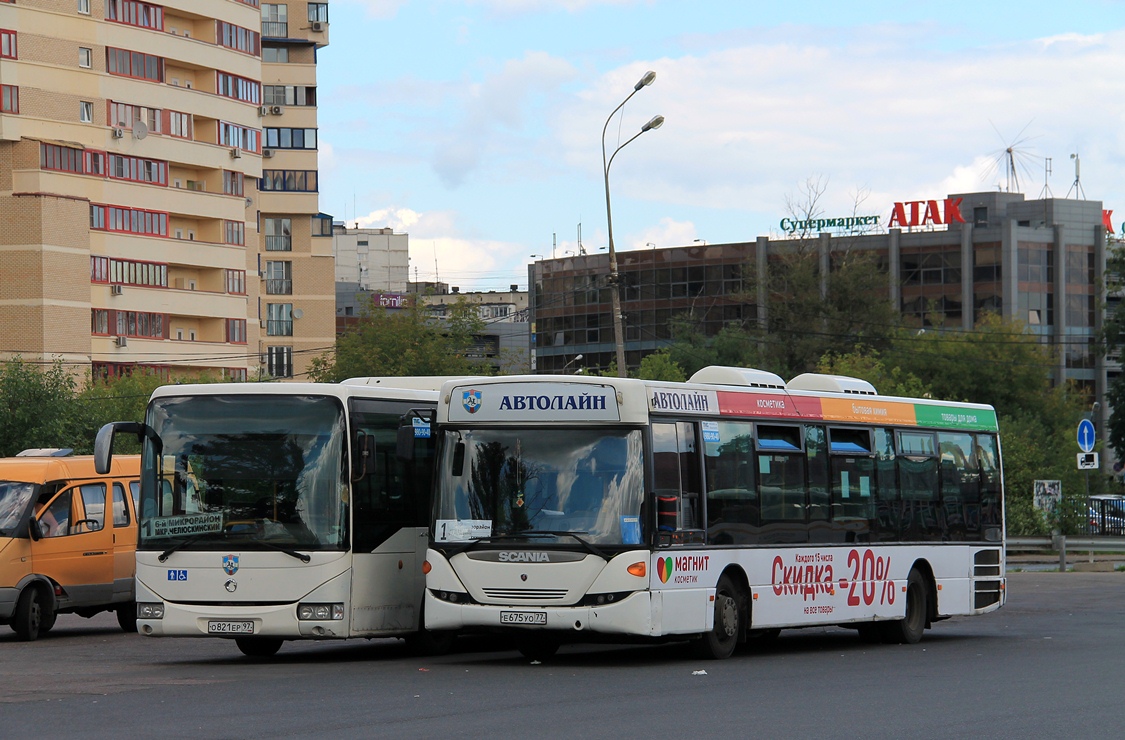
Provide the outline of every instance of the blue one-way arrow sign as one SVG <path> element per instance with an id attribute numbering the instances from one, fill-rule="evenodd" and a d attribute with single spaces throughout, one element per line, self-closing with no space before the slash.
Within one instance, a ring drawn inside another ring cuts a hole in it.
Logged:
<path id="1" fill-rule="evenodd" d="M 1077 441 L 1081 451 L 1087 453 L 1093 450 L 1095 442 L 1095 431 L 1093 423 L 1089 419 L 1084 419 L 1079 422 L 1077 429 Z"/>

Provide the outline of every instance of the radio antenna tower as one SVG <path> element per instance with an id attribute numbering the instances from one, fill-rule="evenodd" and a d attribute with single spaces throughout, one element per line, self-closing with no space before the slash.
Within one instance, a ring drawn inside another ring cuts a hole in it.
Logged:
<path id="1" fill-rule="evenodd" d="M 1074 191 L 1077 199 L 1085 200 L 1086 197 L 1080 181 L 1080 158 L 1078 153 L 1072 153 L 1069 157 L 1074 161 L 1075 169 L 1075 179 L 1065 197 L 1069 198 L 1071 192 Z"/>
<path id="2" fill-rule="evenodd" d="M 1052 158 L 1048 157 L 1045 160 L 1045 165 L 1044 186 L 1039 195 L 1039 199 L 1054 198 L 1049 186 L 1049 178 L 1052 173 Z"/>

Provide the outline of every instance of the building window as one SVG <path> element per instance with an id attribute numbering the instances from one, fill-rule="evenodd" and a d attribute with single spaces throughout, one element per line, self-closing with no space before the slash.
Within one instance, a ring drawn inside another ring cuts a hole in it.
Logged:
<path id="1" fill-rule="evenodd" d="M 90 229 L 158 236 L 168 237 L 168 213 L 97 204 L 90 204 Z"/>
<path id="2" fill-rule="evenodd" d="M 219 121 L 219 132 L 220 144 L 227 146 L 254 152 L 260 151 L 260 131 L 230 123 Z"/>
<path id="3" fill-rule="evenodd" d="M 168 269 L 166 264 L 128 260 L 109 259 L 109 282 L 117 284 L 168 288 Z"/>
<path id="4" fill-rule="evenodd" d="M 264 222 L 267 251 L 292 251 L 292 241 L 291 218 L 265 218 Z"/>
<path id="5" fill-rule="evenodd" d="M 0 29 L 0 58 L 6 58 L 17 59 L 17 35 L 14 30 Z"/>
<path id="6" fill-rule="evenodd" d="M 78 13 L 88 15 L 90 14 L 90 0 L 77 0 L 77 7 Z"/>
<path id="7" fill-rule="evenodd" d="M 79 66 L 83 68 L 92 68 L 92 50 L 89 48 L 79 47 Z"/>
<path id="8" fill-rule="evenodd" d="M 109 126 L 128 128 L 132 129 L 137 122 L 145 125 L 149 132 L 158 134 L 162 132 L 163 113 L 161 109 L 110 101 L 108 106 L 110 122 Z"/>
<path id="9" fill-rule="evenodd" d="M 313 128 L 264 128 L 265 144 L 266 148 L 297 149 L 317 149 L 317 129 Z"/>
<path id="10" fill-rule="evenodd" d="M 221 372 L 223 379 L 230 382 L 245 382 L 247 379 L 247 372 L 245 368 L 223 368 Z M 244 2 L 247 0 L 239 0 Z"/>
<path id="11" fill-rule="evenodd" d="M 245 344 L 247 341 L 247 323 L 245 319 L 227 319 L 226 324 L 226 341 L 230 343 Z"/>
<path id="12" fill-rule="evenodd" d="M 245 245 L 245 226 L 243 222 L 227 220 L 224 223 L 224 243 L 234 245 Z"/>
<path id="13" fill-rule="evenodd" d="M 259 190 L 264 191 L 318 192 L 318 178 L 316 170 L 309 171 L 289 170 L 264 170 L 259 181 Z"/>
<path id="14" fill-rule="evenodd" d="M 222 21 L 217 21 L 218 27 L 217 33 L 219 45 L 256 56 L 259 54 L 259 33 Z"/>
<path id="15" fill-rule="evenodd" d="M 188 139 L 192 138 L 192 114 L 175 111 L 169 111 L 168 117 L 169 121 L 169 130 L 168 132 L 171 136 Z"/>
<path id="16" fill-rule="evenodd" d="M 308 20 L 311 22 L 317 22 L 328 23 L 328 3 L 308 3 Z"/>
<path id="17" fill-rule="evenodd" d="M 95 335 L 109 335 L 109 311 L 106 309 L 92 309 L 92 316 L 91 333 Z"/>
<path id="18" fill-rule="evenodd" d="M 88 123 L 92 122 L 92 111 L 93 109 L 92 102 L 80 101 L 80 121 Z"/>
<path id="19" fill-rule="evenodd" d="M 287 21 L 287 4 L 262 3 L 261 7 L 262 19 L 262 33 L 263 37 L 288 38 Z"/>
<path id="20" fill-rule="evenodd" d="M 223 171 L 223 178 L 224 194 L 240 196 L 244 195 L 244 179 L 242 173 L 233 171 Z"/>
<path id="21" fill-rule="evenodd" d="M 288 261 L 267 261 L 265 271 L 266 293 L 274 295 L 292 295 L 292 263 Z"/>
<path id="22" fill-rule="evenodd" d="M 91 282 L 98 283 L 109 283 L 109 258 L 102 256 L 91 256 Z"/>
<path id="23" fill-rule="evenodd" d="M 163 31 L 164 27 L 163 7 L 135 0 L 106 0 L 106 19 L 124 24 Z"/>
<path id="24" fill-rule="evenodd" d="M 55 145 L 41 143 L 41 161 L 40 165 L 42 169 L 65 171 L 80 173 L 84 172 L 82 151 L 77 149 Z"/>
<path id="25" fill-rule="evenodd" d="M 287 85 L 263 85 L 263 105 L 316 106 L 316 86 Z"/>
<path id="26" fill-rule="evenodd" d="M 107 71 L 111 74 L 160 82 L 164 81 L 164 59 L 160 57 L 122 49 L 107 47 Z"/>
<path id="27" fill-rule="evenodd" d="M 224 72 L 216 72 L 217 80 L 216 93 L 222 96 L 257 105 L 261 100 L 261 85 L 256 81 L 244 78 Z"/>
<path id="28" fill-rule="evenodd" d="M 18 87 L 4 84 L 0 86 L 0 112 L 18 114 L 19 112 L 19 100 Z"/>
<path id="29" fill-rule="evenodd" d="M 289 63 L 289 49 L 286 47 L 263 47 L 261 53 L 261 58 L 264 63 Z"/>
<path id="30" fill-rule="evenodd" d="M 312 228 L 312 236 L 332 236 L 332 220 L 330 216 L 320 215 L 313 216 L 311 224 Z"/>
<path id="31" fill-rule="evenodd" d="M 267 373 L 274 377 L 293 377 L 292 347 L 270 346 L 267 349 Z"/>
<path id="32" fill-rule="evenodd" d="M 110 154 L 108 176 L 113 179 L 121 179 L 167 186 L 167 163 L 162 161 L 141 158 Z"/>
<path id="33" fill-rule="evenodd" d="M 267 304 L 267 336 L 293 336 L 292 306 L 291 302 L 281 304 Z"/>
<path id="34" fill-rule="evenodd" d="M 226 293 L 243 295 L 246 294 L 246 270 L 227 269 L 225 273 Z"/>

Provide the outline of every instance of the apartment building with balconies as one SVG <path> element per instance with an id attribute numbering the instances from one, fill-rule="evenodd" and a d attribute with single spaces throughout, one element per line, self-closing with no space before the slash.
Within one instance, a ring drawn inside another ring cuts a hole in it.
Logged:
<path id="1" fill-rule="evenodd" d="M 313 189 L 286 200 L 259 191 L 272 120 L 263 84 L 262 29 L 266 11 L 257 0 L 168 0 L 158 3 L 123 0 L 0 0 L 0 299 L 0 360 L 17 356 L 32 362 L 61 361 L 77 373 L 120 374 L 145 366 L 181 378 L 204 370 L 235 379 L 293 375 L 294 363 L 270 365 L 265 255 L 285 245 L 269 238 L 282 233 L 300 260 L 313 262 L 312 234 L 316 223 L 316 152 L 285 167 L 312 173 Z M 315 296 L 324 295 L 325 342 L 315 338 L 311 344 L 331 344 L 334 309 L 329 220 L 320 286 L 317 269 L 293 270 L 295 305 L 312 296 L 306 315 L 317 315 Z M 309 49 L 300 79 L 315 79 L 314 44 L 325 42 L 325 32 L 308 29 L 291 46 Z M 291 347 L 306 340 L 296 321 L 282 342 Z M 298 3 L 301 14 L 328 12 L 323 3 Z M 292 124 L 315 132 L 315 112 Z"/>

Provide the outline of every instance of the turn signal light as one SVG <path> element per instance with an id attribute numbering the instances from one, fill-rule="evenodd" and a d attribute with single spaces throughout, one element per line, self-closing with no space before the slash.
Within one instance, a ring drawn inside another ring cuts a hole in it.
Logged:
<path id="1" fill-rule="evenodd" d="M 632 564 L 627 567 L 627 572 L 638 577 L 644 577 L 646 574 L 646 563 L 642 561 Z"/>
<path id="2" fill-rule="evenodd" d="M 424 575 L 429 573 L 432 569 L 432 567 L 428 560 L 424 560 L 422 567 L 422 571 Z"/>

